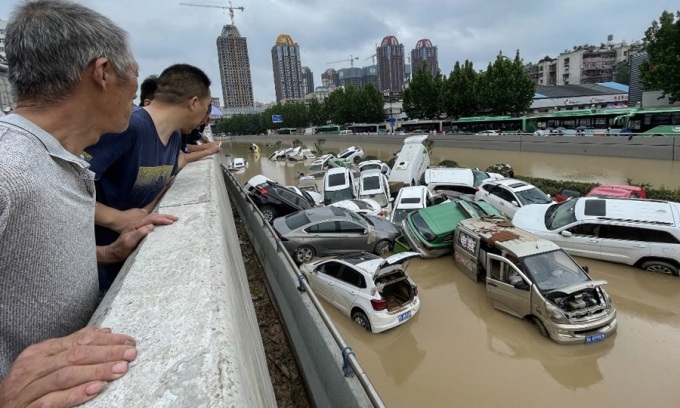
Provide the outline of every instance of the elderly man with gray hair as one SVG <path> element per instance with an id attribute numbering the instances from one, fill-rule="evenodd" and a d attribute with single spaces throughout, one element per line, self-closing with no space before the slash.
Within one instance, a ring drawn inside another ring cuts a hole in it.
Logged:
<path id="1" fill-rule="evenodd" d="M 94 176 L 81 156 L 85 148 L 96 143 L 103 133 L 124 131 L 127 127 L 137 88 L 137 64 L 131 52 L 126 33 L 107 18 L 85 7 L 62 0 L 26 1 L 14 10 L 7 25 L 5 46 L 9 69 L 9 80 L 18 99 L 16 109 L 0 120 L 0 139 L 4 152 L 0 162 L 0 315 L 0 407 L 44 406 L 65 407 L 78 405 L 97 396 L 108 382 L 122 377 L 137 354 L 134 338 L 103 328 L 85 327 L 98 304 L 97 263 L 114 263 L 126 258 L 156 224 L 172 224 L 177 217 L 154 214 L 125 229 L 116 242 L 97 248 L 93 231 L 95 199 Z"/>

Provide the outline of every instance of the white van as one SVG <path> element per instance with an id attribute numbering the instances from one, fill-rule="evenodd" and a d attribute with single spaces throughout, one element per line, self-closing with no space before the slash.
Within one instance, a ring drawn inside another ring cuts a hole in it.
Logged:
<path id="1" fill-rule="evenodd" d="M 401 187 L 420 185 L 425 171 L 429 167 L 430 163 L 428 152 L 423 143 L 428 137 L 428 135 L 417 135 L 408 137 L 404 139 L 404 146 L 398 154 L 388 180 L 391 186 L 391 189 L 396 190 Z M 395 185 L 400 186 L 395 189 Z"/>

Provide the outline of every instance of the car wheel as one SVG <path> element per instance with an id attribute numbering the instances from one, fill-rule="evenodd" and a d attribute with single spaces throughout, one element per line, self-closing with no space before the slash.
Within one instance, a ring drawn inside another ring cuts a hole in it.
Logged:
<path id="1" fill-rule="evenodd" d="M 382 255 L 386 253 L 391 250 L 391 245 L 389 241 L 387 240 L 382 240 L 377 243 L 376 244 L 374 248 L 374 253 L 378 255 Z"/>
<path id="2" fill-rule="evenodd" d="M 540 333 L 543 337 L 550 338 L 550 337 L 549 333 L 547 329 L 540 319 L 534 316 L 533 321 L 537 327 Z"/>
<path id="3" fill-rule="evenodd" d="M 679 272 L 678 267 L 670 263 L 662 261 L 652 260 L 653 261 L 648 261 L 642 264 L 642 269 L 647 271 L 668 274 L 675 276 L 679 276 Z"/>
<path id="4" fill-rule="evenodd" d="M 370 322 L 366 315 L 362 312 L 360 311 L 356 311 L 358 312 L 353 313 L 352 317 L 353 321 L 363 327 L 368 331 L 370 332 L 371 331 L 371 327 Z"/>
<path id="5" fill-rule="evenodd" d="M 301 246 L 296 249 L 294 255 L 295 260 L 298 264 L 302 264 L 311 261 L 315 256 L 315 251 L 312 247 L 308 246 Z"/>
<path id="6" fill-rule="evenodd" d="M 361 158 L 359 156 L 355 156 L 353 159 L 354 163 L 357 164 L 361 161 Z"/>
<path id="7" fill-rule="evenodd" d="M 266 205 L 262 207 L 261 206 L 260 211 L 267 222 L 271 222 L 276 216 L 276 210 L 272 207 L 268 205 Z"/>

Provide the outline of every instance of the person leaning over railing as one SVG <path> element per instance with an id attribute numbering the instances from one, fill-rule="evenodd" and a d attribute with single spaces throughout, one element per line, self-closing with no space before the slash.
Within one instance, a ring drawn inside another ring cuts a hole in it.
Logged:
<path id="1" fill-rule="evenodd" d="M 9 81 L 18 99 L 16 110 L 0 120 L 0 142 L 4 151 L 0 163 L 0 364 L 0 408 L 34 406 L 71 407 L 92 399 L 102 391 L 108 382 L 123 377 L 137 354 L 134 338 L 105 328 L 85 327 L 98 305 L 97 262 L 115 262 L 126 258 L 156 224 L 169 224 L 177 220 L 175 216 L 152 215 L 129 227 L 111 245 L 96 247 L 93 227 L 95 199 L 94 176 L 81 156 L 84 149 L 97 142 L 102 134 L 126 130 L 137 88 L 137 65 L 124 31 L 107 18 L 83 6 L 60 0 L 37 0 L 23 3 L 14 10 L 6 27 L 5 47 L 9 69 Z"/>

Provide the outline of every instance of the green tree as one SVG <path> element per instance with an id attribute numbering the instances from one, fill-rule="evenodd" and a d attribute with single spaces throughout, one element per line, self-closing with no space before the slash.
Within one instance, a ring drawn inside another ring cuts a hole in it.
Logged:
<path id="1" fill-rule="evenodd" d="M 536 85 L 527 74 L 524 68 L 524 64 L 518 50 L 513 61 L 499 52 L 493 64 L 489 64 L 487 70 L 478 77 L 476 93 L 482 110 L 490 111 L 497 115 L 518 115 L 530 107 L 535 93 Z"/>
<path id="2" fill-rule="evenodd" d="M 627 64 L 620 64 L 616 69 L 614 75 L 614 81 L 621 84 L 630 85 L 630 66 Z"/>
<path id="3" fill-rule="evenodd" d="M 641 64 L 640 69 L 643 84 L 647 90 L 662 90 L 662 97 L 668 96 L 670 103 L 680 100 L 680 44 L 680 10 L 675 16 L 667 11 L 663 11 L 658 21 L 653 21 L 651 26 L 645 31 L 643 46 L 647 53 L 647 59 Z"/>
<path id="4" fill-rule="evenodd" d="M 452 117 L 473 116 L 479 109 L 478 99 L 475 93 L 475 84 L 478 74 L 474 69 L 472 61 L 466 60 L 462 68 L 459 62 L 455 63 L 454 68 L 447 79 L 443 81 L 442 89 L 440 93 L 440 103 L 442 110 Z"/>
<path id="5" fill-rule="evenodd" d="M 307 116 L 309 121 L 309 125 L 316 126 L 325 123 L 326 119 L 323 114 L 322 107 L 321 103 L 314 97 L 307 106 Z"/>
<path id="6" fill-rule="evenodd" d="M 440 72 L 434 78 L 424 62 L 421 66 L 417 67 L 414 73 L 409 87 L 404 90 L 403 95 L 403 109 L 410 118 L 429 119 L 434 119 L 438 117 L 442 111 L 440 107 L 440 93 L 442 86 L 442 80 Z"/>

